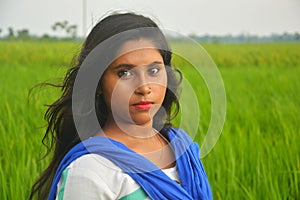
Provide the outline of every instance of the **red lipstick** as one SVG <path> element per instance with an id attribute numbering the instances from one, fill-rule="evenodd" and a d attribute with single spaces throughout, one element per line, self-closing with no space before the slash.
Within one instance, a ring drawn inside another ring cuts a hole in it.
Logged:
<path id="1" fill-rule="evenodd" d="M 138 110 L 142 110 L 147 111 L 151 109 L 149 108 L 151 108 L 153 103 L 151 102 L 147 102 L 141 101 L 143 102 L 140 102 L 132 105 Z"/>

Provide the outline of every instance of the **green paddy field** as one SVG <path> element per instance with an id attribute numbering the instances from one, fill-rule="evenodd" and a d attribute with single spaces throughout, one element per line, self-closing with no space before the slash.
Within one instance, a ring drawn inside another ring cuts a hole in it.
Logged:
<path id="1" fill-rule="evenodd" d="M 209 154 L 202 159 L 212 187 L 214 199 L 263 199 L 300 199 L 300 43 L 234 44 L 216 44 L 202 44 L 218 67 L 223 80 L 226 93 L 226 118 L 222 133 L 217 143 Z M 45 104 L 49 104 L 57 98 L 59 91 L 50 87 L 36 88 L 29 96 L 29 90 L 39 83 L 43 82 L 60 83 L 62 78 L 68 67 L 72 58 L 80 49 L 80 42 L 48 41 L 31 42 L 11 41 L 0 41 L 0 92 L 1 96 L 0 101 L 0 199 L 11 200 L 27 199 L 31 186 L 48 161 L 48 158 L 40 160 L 46 150 L 41 143 L 46 124 L 42 117 L 46 109 Z M 206 90 L 197 94 L 202 109 L 199 130 L 195 139 L 201 145 L 211 118 L 209 94 Z M 190 74 L 190 68 L 182 66 L 182 74 Z M 188 79 L 194 85 L 199 85 L 200 79 Z"/>

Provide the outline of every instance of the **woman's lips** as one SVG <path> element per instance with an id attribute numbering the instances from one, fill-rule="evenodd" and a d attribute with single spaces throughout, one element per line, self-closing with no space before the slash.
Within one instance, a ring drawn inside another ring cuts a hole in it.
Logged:
<path id="1" fill-rule="evenodd" d="M 140 102 L 132 105 L 138 110 L 142 110 L 146 111 L 150 110 L 151 106 L 152 108 L 153 103 L 151 102 Z"/>

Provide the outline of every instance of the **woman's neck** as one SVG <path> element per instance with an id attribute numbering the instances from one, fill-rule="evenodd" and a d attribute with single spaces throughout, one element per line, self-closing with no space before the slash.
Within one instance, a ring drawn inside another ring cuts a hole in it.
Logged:
<path id="1" fill-rule="evenodd" d="M 107 137 L 122 143 L 132 150 L 141 155 L 145 157 L 155 164 L 160 168 L 167 168 L 175 166 L 174 155 L 170 145 L 168 145 L 168 141 L 163 138 L 152 126 L 152 122 L 144 126 L 140 126 L 135 124 L 125 123 L 117 123 L 112 120 L 107 122 L 103 128 L 103 132 L 99 134 L 106 137 Z"/>
<path id="2" fill-rule="evenodd" d="M 124 138 L 141 139 L 145 139 L 153 137 L 156 134 L 154 130 L 152 124 L 153 126 L 152 121 L 149 121 L 149 123 L 142 125 L 137 125 L 133 123 L 127 122 L 116 122 L 116 121 L 112 119 L 108 119 L 103 128 L 103 133 L 104 131 L 105 136 L 110 137 L 113 139 L 119 138 L 117 137 Z"/>

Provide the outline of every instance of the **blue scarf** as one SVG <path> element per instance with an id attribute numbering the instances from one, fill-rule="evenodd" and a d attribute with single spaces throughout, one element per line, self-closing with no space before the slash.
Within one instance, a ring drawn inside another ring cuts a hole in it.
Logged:
<path id="1" fill-rule="evenodd" d="M 171 129 L 168 131 L 169 139 L 174 151 L 177 167 L 181 182 L 181 185 L 170 179 L 164 172 L 151 162 L 144 157 L 131 150 L 120 142 L 100 136 L 94 136 L 76 145 L 65 155 L 58 168 L 54 177 L 48 198 L 48 200 L 54 200 L 56 196 L 57 186 L 63 172 L 70 164 L 72 162 L 85 154 L 94 153 L 107 158 L 118 166 L 125 172 L 136 182 L 140 185 L 150 198 L 155 200 L 172 199 L 182 199 L 187 200 L 191 199 L 208 200 L 212 199 L 212 195 L 205 171 L 199 157 L 200 155 L 198 144 L 192 141 L 190 137 L 181 129 Z"/>

